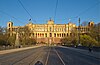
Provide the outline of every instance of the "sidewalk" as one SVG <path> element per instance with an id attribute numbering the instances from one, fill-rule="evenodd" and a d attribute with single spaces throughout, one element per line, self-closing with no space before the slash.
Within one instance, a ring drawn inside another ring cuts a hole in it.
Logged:
<path id="1" fill-rule="evenodd" d="M 79 49 L 70 47 L 60 46 L 61 47 L 69 49 L 74 50 L 83 54 L 88 55 L 94 57 L 98 59 L 100 59 L 100 52 L 90 52 L 87 50 Z"/>
<path id="2" fill-rule="evenodd" d="M 42 47 L 40 46 L 32 46 L 32 47 L 20 48 L 15 49 L 5 50 L 0 51 L 0 55 L 3 54 L 7 54 L 8 53 L 20 51 L 33 48 Z"/>

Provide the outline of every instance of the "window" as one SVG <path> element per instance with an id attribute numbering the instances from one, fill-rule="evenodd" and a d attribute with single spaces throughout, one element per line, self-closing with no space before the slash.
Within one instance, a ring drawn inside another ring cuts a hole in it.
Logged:
<path id="1" fill-rule="evenodd" d="M 10 28 L 7 30 L 10 31 Z"/>
<path id="2" fill-rule="evenodd" d="M 70 33 L 70 36 L 72 36 L 72 33 Z"/>
<path id="3" fill-rule="evenodd" d="M 65 32 L 64 34 L 64 38 L 66 36 Z"/>
<path id="4" fill-rule="evenodd" d="M 10 23 L 9 26 L 10 28 Z"/>
<path id="5" fill-rule="evenodd" d="M 68 37 L 68 32 L 67 35 Z"/>
<path id="6" fill-rule="evenodd" d="M 47 33 L 45 33 L 45 37 L 47 37 Z"/>
<path id="7" fill-rule="evenodd" d="M 54 37 L 56 37 L 56 33 L 54 33 Z"/>
<path id="8" fill-rule="evenodd" d="M 39 38 L 39 34 L 38 32 L 38 36 Z"/>
<path id="9" fill-rule="evenodd" d="M 31 36 L 31 33 L 29 33 L 29 36 Z"/>
<path id="10" fill-rule="evenodd" d="M 60 36 L 61 38 L 61 33 Z"/>
<path id="11" fill-rule="evenodd" d="M 34 38 L 34 34 L 33 32 L 33 36 Z"/>
<path id="12" fill-rule="evenodd" d="M 63 38 L 63 34 L 62 32 L 62 36 Z"/>
<path id="13" fill-rule="evenodd" d="M 44 34 L 42 32 L 42 37 L 44 37 Z"/>
<path id="14" fill-rule="evenodd" d="M 52 33 L 50 33 L 50 37 L 52 37 Z"/>
<path id="15" fill-rule="evenodd" d="M 50 31 L 52 31 L 52 28 L 50 26 Z"/>
<path id="16" fill-rule="evenodd" d="M 59 37 L 59 34 L 57 34 L 57 37 Z"/>

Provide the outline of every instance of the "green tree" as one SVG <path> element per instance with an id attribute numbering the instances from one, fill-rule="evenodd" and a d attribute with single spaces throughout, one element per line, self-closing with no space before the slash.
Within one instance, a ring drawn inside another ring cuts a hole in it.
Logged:
<path id="1" fill-rule="evenodd" d="M 97 41 L 95 39 L 88 35 L 84 34 L 85 35 L 80 35 L 80 41 L 82 46 L 89 46 L 91 44 L 93 46 L 97 45 Z"/>
<path id="2" fill-rule="evenodd" d="M 72 35 L 71 36 L 71 40 L 72 38 L 71 43 L 74 45 L 78 45 L 78 38 L 79 38 L 78 34 L 78 30 L 75 28 L 74 27 L 71 31 Z"/>
<path id="3" fill-rule="evenodd" d="M 69 35 L 68 37 L 65 37 L 60 40 L 62 44 L 67 45 L 72 45 L 72 39 Z"/>
<path id="4" fill-rule="evenodd" d="M 18 32 L 20 35 L 20 41 L 21 45 L 31 45 L 36 44 L 36 40 L 34 38 L 30 38 L 30 34 L 31 32 L 29 28 L 27 27 L 29 26 L 24 26 L 23 28 L 19 28 Z M 24 35 L 21 35 L 22 34 Z"/>
<path id="5" fill-rule="evenodd" d="M 6 43 L 5 36 L 4 35 L 0 35 L 0 45 L 7 45 L 7 41 Z"/>
<path id="6" fill-rule="evenodd" d="M 15 36 L 10 36 L 7 41 L 9 44 L 14 46 L 15 44 L 16 36 L 14 35 Z"/>
<path id="7" fill-rule="evenodd" d="M 61 39 L 61 43 L 63 43 L 65 45 L 78 45 L 78 32 L 76 28 L 72 28 L 74 29 L 71 29 L 71 35 L 69 36 L 67 36 Z"/>
<path id="8" fill-rule="evenodd" d="M 98 41 L 97 47 L 98 46 L 100 46 L 100 23 L 99 23 L 97 24 L 96 24 L 92 27 L 90 27 L 90 31 L 88 35 L 89 35 L 97 41 Z"/>
<path id="9" fill-rule="evenodd" d="M 0 25 L 0 45 L 8 45 L 10 43 L 7 43 L 8 36 L 6 32 L 6 28 L 5 27 L 1 27 Z"/>
<path id="10" fill-rule="evenodd" d="M 77 37 L 73 37 L 71 43 L 76 46 L 78 45 L 78 38 Z"/>
<path id="11" fill-rule="evenodd" d="M 29 40 L 28 44 L 29 42 L 29 45 L 33 45 L 36 44 L 36 40 L 32 38 L 29 38 L 28 42 Z"/>

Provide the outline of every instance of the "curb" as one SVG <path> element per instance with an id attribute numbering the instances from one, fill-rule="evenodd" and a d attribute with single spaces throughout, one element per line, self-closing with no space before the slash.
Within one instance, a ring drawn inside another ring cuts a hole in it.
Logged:
<path id="1" fill-rule="evenodd" d="M 32 47 L 20 48 L 7 50 L 0 51 L 0 55 L 10 53 L 20 51 L 30 49 L 40 47 L 42 46 L 32 46 Z"/>

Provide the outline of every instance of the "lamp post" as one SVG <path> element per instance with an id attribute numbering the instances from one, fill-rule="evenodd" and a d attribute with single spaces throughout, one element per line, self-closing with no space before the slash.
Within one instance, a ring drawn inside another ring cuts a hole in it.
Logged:
<path id="1" fill-rule="evenodd" d="M 100 23 L 98 23 L 98 44 L 100 42 L 99 37 L 100 39 L 100 31 L 99 26 L 100 28 Z"/>
<path id="2" fill-rule="evenodd" d="M 78 21 L 79 23 L 78 32 L 79 40 L 78 45 L 80 45 L 80 17 Z"/>

